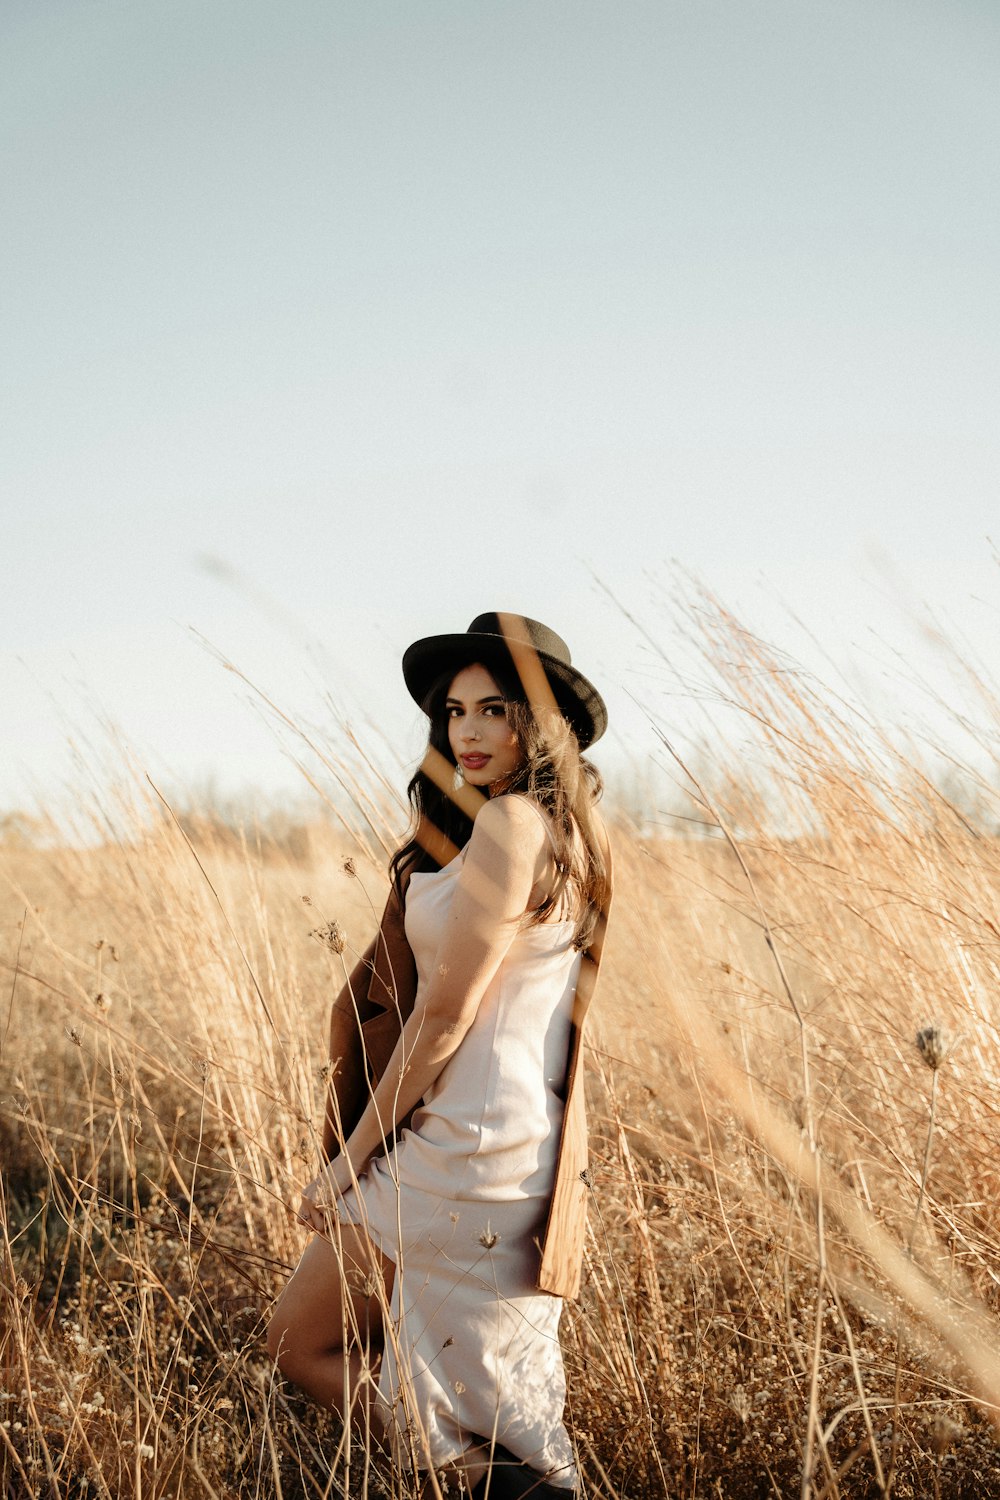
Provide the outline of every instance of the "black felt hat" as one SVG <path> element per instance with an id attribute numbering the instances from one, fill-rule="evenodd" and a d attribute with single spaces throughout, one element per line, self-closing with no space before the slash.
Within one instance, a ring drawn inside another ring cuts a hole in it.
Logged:
<path id="1" fill-rule="evenodd" d="M 490 612 L 475 617 L 466 632 L 428 637 L 414 642 L 404 653 L 402 665 L 405 682 L 412 697 L 426 710 L 431 689 L 447 671 L 455 672 L 477 661 L 488 667 L 494 662 L 514 671 L 521 679 L 528 702 L 539 702 L 550 691 L 560 711 L 572 723 L 582 749 L 599 739 L 607 727 L 607 711 L 604 701 L 591 683 L 572 665 L 569 648 L 559 635 L 539 622 L 517 614 Z"/>

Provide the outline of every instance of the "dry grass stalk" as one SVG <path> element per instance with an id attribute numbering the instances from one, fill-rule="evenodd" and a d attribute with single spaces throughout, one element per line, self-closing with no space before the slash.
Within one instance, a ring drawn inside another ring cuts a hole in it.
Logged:
<path id="1" fill-rule="evenodd" d="M 755 787 L 741 766 L 699 777 L 701 805 L 729 841 L 659 837 L 618 820 L 620 886 L 592 1048 L 593 1205 L 584 1297 L 563 1319 L 572 1424 L 588 1495 L 698 1497 L 935 1495 L 998 1494 L 1000 1169 L 996 1164 L 1000 847 L 872 729 L 782 667 L 723 612 L 704 612 L 723 692 L 757 730 Z M 301 1236 L 285 1209 L 315 1161 L 325 1085 L 325 1008 L 346 967 L 370 935 L 384 882 L 378 865 L 397 816 L 371 779 L 338 833 L 318 819 L 294 844 L 167 816 L 151 794 L 113 797 L 96 811 L 105 833 L 47 849 L 20 838 L 0 848 L 8 1003 L 0 1068 L 2 1299 L 0 1306 L 0 1481 L 11 1494 L 262 1497 L 412 1494 L 412 1482 L 273 1377 L 260 1340 L 269 1301 L 299 1253 Z M 924 1059 L 942 1059 L 942 1030 L 964 1037 L 948 1061 L 946 1089 Z M 930 1014 L 942 1018 L 919 1052 L 911 1040 Z M 350 785 L 346 759 L 329 751 L 328 771 Z"/>

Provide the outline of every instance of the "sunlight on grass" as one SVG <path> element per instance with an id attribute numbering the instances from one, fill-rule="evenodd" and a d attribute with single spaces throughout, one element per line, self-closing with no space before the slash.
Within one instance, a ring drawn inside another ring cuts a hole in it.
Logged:
<path id="1" fill-rule="evenodd" d="M 583 1294 L 563 1318 L 572 1431 L 588 1493 L 597 1496 L 949 1496 L 1000 1493 L 998 1041 L 1000 847 L 990 786 L 970 770 L 981 803 L 959 808 L 887 732 L 781 664 L 719 608 L 701 613 L 706 659 L 753 745 L 745 760 L 672 771 L 688 786 L 691 814 L 715 836 L 680 836 L 611 807 L 618 877 L 614 917 L 590 1041 L 591 1215 Z M 303 1244 L 286 1208 L 313 1170 L 324 1104 L 326 1007 L 373 931 L 385 889 L 383 845 L 401 816 L 383 782 L 337 765 L 341 782 L 357 781 L 351 816 L 235 829 L 204 808 L 175 818 L 145 783 L 119 791 L 129 830 L 84 843 L 47 839 L 36 823 L 8 822 L 1 849 L 5 994 L 0 1023 L 0 1252 L 0 1477 L 6 1494 L 136 1496 L 412 1495 L 415 1486 L 279 1381 L 261 1339 L 269 1306 Z"/>

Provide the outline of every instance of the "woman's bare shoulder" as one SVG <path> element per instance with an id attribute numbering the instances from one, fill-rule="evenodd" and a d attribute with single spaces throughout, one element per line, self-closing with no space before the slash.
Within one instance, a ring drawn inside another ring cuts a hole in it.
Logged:
<path id="1" fill-rule="evenodd" d="M 490 799 L 480 809 L 476 817 L 472 838 L 473 846 L 478 838 L 480 844 L 498 842 L 503 845 L 515 843 L 520 847 L 530 846 L 534 853 L 546 837 L 547 815 L 539 805 L 523 795 L 505 795 Z"/>
<path id="2" fill-rule="evenodd" d="M 525 886 L 525 899 L 548 855 L 550 840 L 542 821 L 524 799 L 516 796 L 504 795 L 490 800 L 482 806 L 477 814 L 465 862 L 466 866 L 478 869 L 499 888 L 513 889 Z"/>

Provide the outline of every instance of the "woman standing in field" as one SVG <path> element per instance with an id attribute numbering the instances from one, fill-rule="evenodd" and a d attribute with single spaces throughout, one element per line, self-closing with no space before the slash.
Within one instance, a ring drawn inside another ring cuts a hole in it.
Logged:
<path id="1" fill-rule="evenodd" d="M 606 706 L 553 631 L 521 616 L 480 615 L 465 633 L 418 640 L 403 656 L 405 682 L 430 719 L 429 749 L 409 788 L 413 833 L 391 860 L 392 889 L 378 935 L 334 1005 L 331 1026 L 331 1096 L 324 1143 L 330 1162 L 304 1192 L 299 1215 L 316 1232 L 275 1309 L 267 1342 L 284 1375 L 346 1417 L 381 1419 L 401 1460 L 438 1471 L 472 1495 L 568 1495 L 577 1483 L 572 1451 L 562 1417 L 566 1385 L 557 1333 L 563 1298 L 578 1290 L 586 1209 L 586 1148 L 580 1051 L 582 1021 L 594 985 L 611 889 L 610 853 L 596 806 L 601 779 L 580 754 L 606 728 Z"/>

